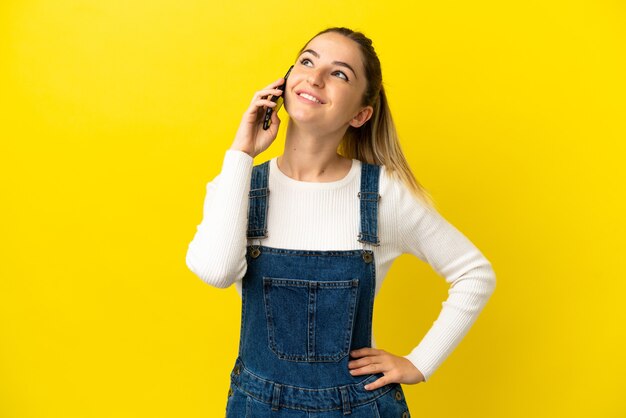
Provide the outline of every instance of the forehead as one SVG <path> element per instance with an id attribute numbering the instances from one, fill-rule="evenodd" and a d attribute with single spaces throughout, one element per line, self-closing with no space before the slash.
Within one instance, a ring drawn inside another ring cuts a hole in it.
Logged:
<path id="1" fill-rule="evenodd" d="M 320 56 L 320 60 L 331 61 L 339 61 L 344 62 L 352 66 L 358 74 L 363 74 L 363 68 L 362 57 L 359 45 L 354 41 L 341 34 L 331 32 L 322 34 L 311 40 L 303 50 L 311 49 L 317 52 Z"/>

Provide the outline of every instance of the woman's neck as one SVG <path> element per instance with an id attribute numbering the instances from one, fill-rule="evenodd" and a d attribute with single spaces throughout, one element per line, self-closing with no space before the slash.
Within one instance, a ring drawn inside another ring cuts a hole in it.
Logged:
<path id="1" fill-rule="evenodd" d="M 278 168 L 287 176 L 298 181 L 317 182 L 329 182 L 339 180 L 347 175 L 351 168 L 353 161 L 338 154 L 337 149 L 342 138 L 338 134 L 322 136 L 304 131 L 290 124 L 288 128 L 285 142 L 284 153 L 277 158 Z"/>

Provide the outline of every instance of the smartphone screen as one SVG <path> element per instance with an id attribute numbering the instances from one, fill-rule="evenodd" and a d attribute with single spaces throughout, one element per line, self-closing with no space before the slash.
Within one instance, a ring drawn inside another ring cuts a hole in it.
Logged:
<path id="1" fill-rule="evenodd" d="M 283 94 L 279 96 L 270 96 L 270 100 L 278 104 L 273 108 L 267 108 L 264 119 L 263 128 L 265 130 L 269 129 L 271 122 L 271 116 L 274 111 L 278 111 L 284 102 L 284 92 L 287 80 L 288 77 L 294 65 L 292 65 L 287 72 L 284 77 L 284 82 L 281 86 L 277 87 L 279 89 L 283 91 Z"/>

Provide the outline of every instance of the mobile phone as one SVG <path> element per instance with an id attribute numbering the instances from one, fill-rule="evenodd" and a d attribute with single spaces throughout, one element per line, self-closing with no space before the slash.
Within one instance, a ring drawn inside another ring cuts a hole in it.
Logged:
<path id="1" fill-rule="evenodd" d="M 284 102 L 284 92 L 286 86 L 287 79 L 293 67 L 293 64 L 287 72 L 284 77 L 284 83 L 276 88 L 283 90 L 283 94 L 279 96 L 271 96 L 270 100 L 277 103 L 277 104 L 274 108 L 268 107 L 266 111 L 264 119 L 263 128 L 265 130 L 269 129 L 271 122 L 271 116 L 274 111 L 278 111 Z"/>

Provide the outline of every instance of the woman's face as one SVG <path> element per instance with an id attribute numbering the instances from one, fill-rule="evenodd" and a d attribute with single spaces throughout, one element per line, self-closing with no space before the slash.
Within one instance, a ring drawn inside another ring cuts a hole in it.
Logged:
<path id="1" fill-rule="evenodd" d="M 288 79 L 285 91 L 285 108 L 291 119 L 298 124 L 306 125 L 311 128 L 315 128 L 317 132 L 332 132 L 343 129 L 347 129 L 348 125 L 359 127 L 368 120 L 372 112 L 372 107 L 361 105 L 367 82 L 365 76 L 361 53 L 356 42 L 338 33 L 329 32 L 318 36 L 310 41 L 296 61 Z"/>

